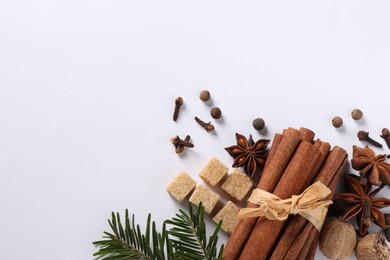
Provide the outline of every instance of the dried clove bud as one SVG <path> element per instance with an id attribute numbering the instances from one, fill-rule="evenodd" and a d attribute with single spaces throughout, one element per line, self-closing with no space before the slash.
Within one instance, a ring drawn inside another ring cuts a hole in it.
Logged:
<path id="1" fill-rule="evenodd" d="M 337 116 L 335 116 L 332 120 L 332 124 L 335 128 L 339 128 L 340 127 L 343 125 L 343 121 L 341 117 Z"/>
<path id="2" fill-rule="evenodd" d="M 199 97 L 203 102 L 207 102 L 210 98 L 210 92 L 207 90 L 203 90 L 202 92 L 201 90 Z"/>
<path id="3" fill-rule="evenodd" d="M 382 144 L 381 144 L 369 137 L 369 132 L 363 131 L 359 131 L 357 135 L 358 139 L 362 141 L 366 141 L 379 148 L 382 148 Z"/>
<path id="4" fill-rule="evenodd" d="M 210 116 L 211 114 L 212 118 L 216 119 L 220 119 L 222 115 L 221 109 L 217 107 L 213 107 L 210 111 Z"/>
<path id="5" fill-rule="evenodd" d="M 359 242 L 356 247 L 355 252 L 356 255 L 359 260 L 386 260 L 390 259 L 390 252 L 388 247 L 381 233 L 371 233 L 362 238 Z"/>
<path id="6" fill-rule="evenodd" d="M 206 123 L 206 122 L 203 121 L 197 117 L 195 117 L 195 121 L 200 125 L 208 132 L 213 131 L 215 129 L 213 124 L 211 124 L 211 122 Z"/>
<path id="7" fill-rule="evenodd" d="M 194 146 L 195 145 L 190 142 L 189 143 L 190 137 L 191 136 L 187 135 L 184 140 L 180 139 L 178 135 L 174 136 L 176 137 L 171 138 L 171 141 L 175 148 L 176 153 L 178 154 L 183 152 L 184 151 L 184 147 L 193 148 Z"/>
<path id="8" fill-rule="evenodd" d="M 360 120 L 363 116 L 363 112 L 359 109 L 353 109 L 351 113 L 351 117 L 355 120 Z"/>
<path id="9" fill-rule="evenodd" d="M 180 109 L 183 103 L 183 98 L 181 97 L 177 97 L 175 101 L 175 106 L 173 116 L 173 121 L 176 121 L 178 117 Z"/>
<path id="10" fill-rule="evenodd" d="M 388 128 L 383 128 L 382 130 L 382 134 L 380 135 L 385 141 L 389 149 L 390 149 L 390 133 Z"/>

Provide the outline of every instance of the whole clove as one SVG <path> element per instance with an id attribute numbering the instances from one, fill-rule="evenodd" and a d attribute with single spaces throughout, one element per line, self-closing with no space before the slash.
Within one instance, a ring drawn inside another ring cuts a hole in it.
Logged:
<path id="1" fill-rule="evenodd" d="M 388 128 L 383 128 L 382 130 L 382 134 L 380 135 L 385 141 L 389 149 L 390 149 L 390 133 Z"/>
<path id="2" fill-rule="evenodd" d="M 357 135 L 357 136 L 359 140 L 368 142 L 375 146 L 379 148 L 382 148 L 382 144 L 381 144 L 369 137 L 369 132 L 363 131 L 359 131 Z"/>
<path id="3" fill-rule="evenodd" d="M 176 121 L 179 115 L 179 112 L 181 107 L 183 103 L 183 98 L 181 97 L 177 97 L 175 101 L 175 106 L 173 116 L 173 121 Z"/>
<path id="4" fill-rule="evenodd" d="M 202 121 L 202 120 L 195 116 L 195 121 L 200 125 L 208 132 L 213 131 L 215 129 L 213 124 L 210 123 L 212 122 L 205 123 L 207 122 Z"/>
<path id="5" fill-rule="evenodd" d="M 184 147 L 193 148 L 194 146 L 194 144 L 189 141 L 191 136 L 187 135 L 184 140 L 180 139 L 180 138 L 177 134 L 175 137 L 171 138 L 171 141 L 175 148 L 176 153 L 178 154 L 183 152 L 184 151 Z"/>

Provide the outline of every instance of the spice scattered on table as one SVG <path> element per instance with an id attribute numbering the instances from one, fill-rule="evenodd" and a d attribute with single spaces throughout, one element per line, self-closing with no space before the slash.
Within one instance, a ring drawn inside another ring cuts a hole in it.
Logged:
<path id="1" fill-rule="evenodd" d="M 203 100 L 201 101 L 206 102 L 210 100 L 210 92 L 207 90 L 202 90 L 199 95 L 200 100 Z"/>
<path id="2" fill-rule="evenodd" d="M 178 118 L 180 109 L 183 104 L 183 98 L 181 97 L 177 97 L 175 101 L 175 106 L 173 116 L 173 121 L 176 121 Z"/>
<path id="3" fill-rule="evenodd" d="M 348 259 L 349 256 L 351 256 L 357 243 L 357 238 L 355 229 L 352 224 L 342 220 L 338 219 L 331 219 L 326 222 L 322 228 L 319 240 L 319 247 L 321 251 L 324 255 L 330 259 Z"/>
<path id="4" fill-rule="evenodd" d="M 369 181 L 364 187 L 361 182 L 359 176 L 345 173 L 344 176 L 347 193 L 336 194 L 335 197 L 346 204 L 346 209 L 342 219 L 345 220 L 356 218 L 356 222 L 358 227 L 360 236 L 364 237 L 367 233 L 372 220 L 377 225 L 386 230 L 385 218 L 383 214 L 380 209 L 390 206 L 390 199 L 384 198 L 377 198 L 376 196 L 385 185 L 381 185 L 378 189 L 371 191 L 372 185 Z"/>
<path id="5" fill-rule="evenodd" d="M 244 136 L 240 134 L 236 133 L 236 140 L 237 144 L 224 149 L 234 158 L 234 161 L 232 167 L 244 167 L 245 173 L 252 178 L 258 167 L 264 165 L 267 158 L 268 150 L 266 149 L 268 144 L 269 144 L 270 140 L 265 139 L 261 139 L 255 142 L 254 142 L 251 134 L 248 139 Z"/>
<path id="6" fill-rule="evenodd" d="M 368 132 L 361 130 L 362 131 L 358 131 L 357 136 L 359 140 L 368 142 L 369 143 L 375 146 L 375 147 L 382 148 L 382 144 L 381 144 L 378 142 L 374 140 L 370 137 L 369 136 L 369 132 Z"/>
<path id="7" fill-rule="evenodd" d="M 336 128 L 338 128 L 342 126 L 343 124 L 343 119 L 341 117 L 337 116 L 335 116 L 332 120 L 332 125 Z"/>
<path id="8" fill-rule="evenodd" d="M 357 120 L 358 120 L 362 119 L 363 115 L 363 112 L 359 109 L 353 109 L 351 113 L 351 115 L 352 119 Z"/>
<path id="9" fill-rule="evenodd" d="M 171 141 L 175 148 L 176 153 L 178 154 L 183 152 L 184 151 L 184 147 L 193 148 L 194 146 L 194 144 L 189 141 L 191 136 L 187 135 L 184 140 L 180 139 L 180 138 L 177 134 L 175 137 L 171 138 Z"/>
<path id="10" fill-rule="evenodd" d="M 381 233 L 373 233 L 366 236 L 359 241 L 356 247 L 355 252 L 356 255 L 359 260 L 386 260 L 390 259 L 390 252 L 388 247 Z"/>
<path id="11" fill-rule="evenodd" d="M 210 114 L 212 118 L 216 119 L 220 119 L 222 115 L 221 109 L 217 107 L 213 107 L 210 111 Z"/>
<path id="12" fill-rule="evenodd" d="M 253 128 L 259 131 L 263 130 L 265 126 L 265 122 L 264 119 L 260 118 L 255 118 L 252 123 Z"/>
<path id="13" fill-rule="evenodd" d="M 376 186 L 379 186 L 381 183 L 390 184 L 390 164 L 386 162 L 386 155 L 382 154 L 376 155 L 372 149 L 367 146 L 363 148 L 353 145 L 353 157 L 351 162 L 353 169 L 357 170 L 362 178 L 361 181 L 364 186 L 367 181 Z"/>
<path id="14" fill-rule="evenodd" d="M 214 125 L 210 122 L 207 123 L 197 117 L 195 117 L 195 121 L 201 126 L 208 132 L 214 131 L 215 129 Z"/>
<path id="15" fill-rule="evenodd" d="M 382 130 L 382 134 L 380 135 L 385 141 L 389 149 L 390 149 L 390 132 L 388 128 L 383 128 Z"/>

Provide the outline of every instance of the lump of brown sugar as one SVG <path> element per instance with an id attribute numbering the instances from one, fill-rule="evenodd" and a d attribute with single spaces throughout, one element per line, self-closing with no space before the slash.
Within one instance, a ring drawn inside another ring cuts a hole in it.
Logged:
<path id="1" fill-rule="evenodd" d="M 237 221 L 237 217 L 239 210 L 239 209 L 235 204 L 230 201 L 214 216 L 213 221 L 218 224 L 221 219 L 223 221 L 221 227 L 223 231 L 230 235 Z"/>
<path id="2" fill-rule="evenodd" d="M 206 213 L 210 214 L 216 205 L 219 199 L 219 195 L 215 193 L 206 187 L 200 184 L 198 184 L 195 190 L 191 196 L 189 200 L 191 203 L 197 206 L 198 206 L 201 201 L 204 208 Z"/>
<path id="3" fill-rule="evenodd" d="M 184 198 L 188 196 L 191 191 L 195 188 L 196 184 L 195 180 L 192 179 L 186 172 L 182 171 L 181 171 L 167 187 L 166 189 L 171 196 L 175 198 L 178 202 L 182 202 Z"/>
<path id="4" fill-rule="evenodd" d="M 245 174 L 241 173 L 238 169 L 234 169 L 232 173 L 227 177 L 225 181 L 222 185 L 221 188 L 233 198 L 238 202 L 242 201 L 247 194 L 251 189 L 253 187 L 253 183 L 250 177 L 249 177 Z"/>
<path id="5" fill-rule="evenodd" d="M 228 169 L 229 168 L 216 158 L 214 156 L 206 165 L 200 173 L 199 175 L 201 179 L 202 179 L 211 186 L 214 187 L 216 186 L 227 173 Z"/>

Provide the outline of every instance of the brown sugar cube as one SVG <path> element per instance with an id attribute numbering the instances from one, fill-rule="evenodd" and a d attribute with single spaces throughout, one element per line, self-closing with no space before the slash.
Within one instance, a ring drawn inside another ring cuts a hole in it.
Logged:
<path id="1" fill-rule="evenodd" d="M 178 202 L 182 202 L 185 197 L 195 188 L 196 184 L 196 183 L 186 172 L 182 171 L 181 171 L 167 187 L 166 189 L 171 196 L 175 198 Z"/>
<path id="2" fill-rule="evenodd" d="M 221 186 L 222 189 L 238 202 L 242 201 L 243 199 L 247 194 L 250 190 L 252 188 L 253 184 L 252 180 L 246 175 L 242 173 L 237 169 L 234 169 L 232 173 L 226 178 L 226 180 Z"/>
<path id="3" fill-rule="evenodd" d="M 216 158 L 212 157 L 211 159 L 206 165 L 200 173 L 199 176 L 202 179 L 211 186 L 214 187 L 216 186 L 227 173 L 228 169 L 229 168 Z"/>
<path id="4" fill-rule="evenodd" d="M 230 235 L 236 223 L 239 210 L 239 209 L 235 204 L 230 201 L 228 201 L 228 203 L 214 216 L 213 221 L 218 224 L 221 220 L 223 221 L 221 227 L 223 231 Z"/>
<path id="5" fill-rule="evenodd" d="M 190 202 L 195 205 L 198 206 L 201 201 L 206 213 L 210 214 L 216 205 L 219 199 L 219 195 L 215 193 L 206 187 L 200 184 L 198 184 L 195 190 L 189 199 Z"/>

